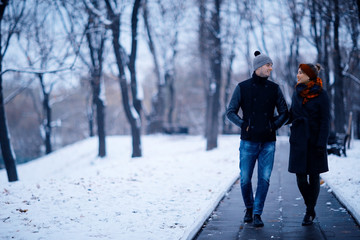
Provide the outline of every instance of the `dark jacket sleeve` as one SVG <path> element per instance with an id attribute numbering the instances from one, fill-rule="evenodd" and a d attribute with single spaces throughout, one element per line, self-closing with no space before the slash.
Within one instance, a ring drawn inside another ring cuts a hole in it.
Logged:
<path id="1" fill-rule="evenodd" d="M 320 106 L 321 104 L 320 111 L 320 124 L 319 135 L 317 143 L 317 146 L 322 147 L 326 147 L 328 138 L 329 137 L 330 127 L 330 118 L 329 99 L 327 94 L 324 90 L 323 93 L 321 97 L 321 101 Z"/>
<path id="2" fill-rule="evenodd" d="M 289 111 L 288 118 L 286 122 L 285 121 L 285 125 L 291 124 L 293 121 L 292 107 L 291 109 L 290 107 Z"/>
<path id="3" fill-rule="evenodd" d="M 280 87 L 278 87 L 277 92 L 277 96 L 276 105 L 277 111 L 279 115 L 274 122 L 275 129 L 277 129 L 281 127 L 288 119 L 289 115 L 287 105 L 281 90 Z"/>
<path id="4" fill-rule="evenodd" d="M 288 114 L 288 118 L 286 122 L 285 121 L 285 125 L 291 124 L 294 120 L 293 107 L 294 101 L 295 103 L 295 98 L 296 92 L 295 92 L 292 97 L 291 104 Z"/>
<path id="5" fill-rule="evenodd" d="M 227 110 L 226 115 L 229 120 L 233 123 L 239 127 L 241 127 L 241 126 L 244 121 L 240 117 L 238 114 L 238 112 L 241 106 L 241 96 L 240 87 L 241 86 L 237 85 L 234 91 L 228 107 Z"/>

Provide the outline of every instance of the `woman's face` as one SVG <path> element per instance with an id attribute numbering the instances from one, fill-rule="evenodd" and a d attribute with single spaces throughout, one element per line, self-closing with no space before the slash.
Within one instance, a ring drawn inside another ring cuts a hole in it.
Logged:
<path id="1" fill-rule="evenodd" d="M 301 68 L 298 69 L 297 79 L 298 83 L 302 83 L 305 84 L 309 82 L 310 80 L 308 76 L 301 70 Z"/>

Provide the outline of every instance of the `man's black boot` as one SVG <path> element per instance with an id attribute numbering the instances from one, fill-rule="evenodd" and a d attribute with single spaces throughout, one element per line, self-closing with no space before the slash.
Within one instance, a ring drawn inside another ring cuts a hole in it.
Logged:
<path id="1" fill-rule="evenodd" d="M 253 220 L 252 213 L 253 215 L 253 209 L 251 208 L 247 208 L 246 211 L 244 218 L 244 223 L 251 223 Z"/>
<path id="2" fill-rule="evenodd" d="M 264 225 L 263 221 L 261 220 L 261 216 L 258 214 L 254 214 L 254 227 L 263 227 Z"/>

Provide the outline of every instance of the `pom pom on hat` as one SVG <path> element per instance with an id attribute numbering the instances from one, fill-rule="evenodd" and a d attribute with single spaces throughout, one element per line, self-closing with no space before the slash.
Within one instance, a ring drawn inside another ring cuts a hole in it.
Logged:
<path id="1" fill-rule="evenodd" d="M 254 71 L 259 68 L 266 64 L 270 63 L 273 64 L 272 60 L 271 59 L 271 58 L 264 54 L 261 54 L 260 51 L 255 51 L 254 53 L 255 57 L 253 61 L 253 67 Z"/>

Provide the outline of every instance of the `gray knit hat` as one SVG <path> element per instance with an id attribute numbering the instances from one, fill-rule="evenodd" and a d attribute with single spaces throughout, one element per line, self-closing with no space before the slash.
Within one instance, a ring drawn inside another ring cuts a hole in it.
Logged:
<path id="1" fill-rule="evenodd" d="M 273 63 L 272 61 L 271 58 L 264 54 L 262 54 L 258 51 L 255 51 L 254 53 L 255 57 L 253 61 L 253 67 L 254 71 L 259 68 L 268 63 L 274 64 Z"/>

